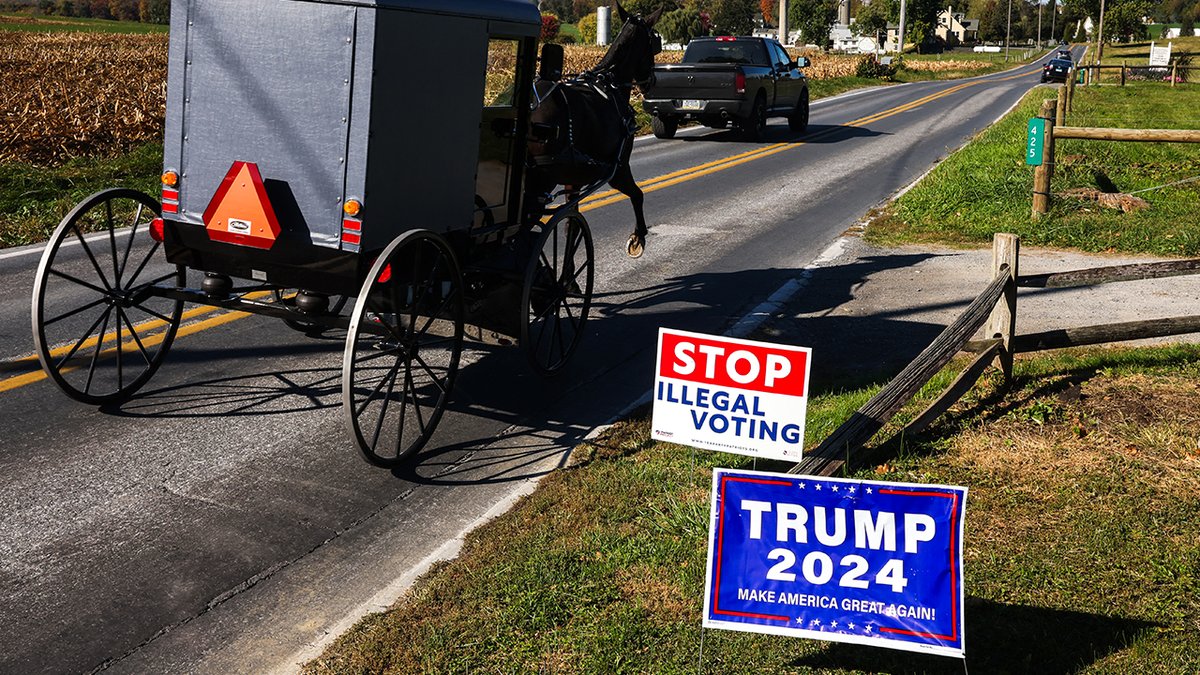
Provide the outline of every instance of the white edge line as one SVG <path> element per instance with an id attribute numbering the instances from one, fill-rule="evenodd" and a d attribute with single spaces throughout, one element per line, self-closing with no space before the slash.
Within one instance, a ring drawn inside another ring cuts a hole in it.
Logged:
<path id="1" fill-rule="evenodd" d="M 508 511 L 523 497 L 534 492 L 539 481 L 535 479 L 529 479 L 519 484 L 501 500 L 473 522 L 466 525 L 454 538 L 445 543 L 369 599 L 358 606 L 325 632 L 321 639 L 307 644 L 270 672 L 270 675 L 294 675 L 306 663 L 318 657 L 329 645 L 348 631 L 366 615 L 385 611 L 406 593 L 416 580 L 427 572 L 435 563 L 456 558 L 460 553 L 467 534 L 494 518 Z"/>
<path id="2" fill-rule="evenodd" d="M 37 243 L 0 251 L 0 260 L 34 254 L 42 254 L 46 248 L 48 242 Z M 84 239 L 89 243 L 98 239 L 104 238 L 108 236 L 108 231 L 103 231 L 85 235 Z M 130 228 L 126 227 L 122 227 L 115 231 L 115 236 L 120 237 L 129 235 Z M 77 239 L 73 238 L 63 242 L 60 248 L 80 245 Z"/>

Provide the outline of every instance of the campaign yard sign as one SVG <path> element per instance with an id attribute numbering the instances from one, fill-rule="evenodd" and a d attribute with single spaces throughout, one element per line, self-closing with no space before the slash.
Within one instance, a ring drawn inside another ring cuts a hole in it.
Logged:
<path id="1" fill-rule="evenodd" d="M 700 334 L 660 328 L 656 368 L 651 435 L 656 439 L 707 449 L 760 457 L 798 461 L 802 456 L 811 349 Z"/>
<path id="2" fill-rule="evenodd" d="M 718 469 L 714 473 L 703 626 L 707 627 L 795 636 L 959 657 L 965 656 L 962 557 L 966 488 L 937 485 L 895 483 Z"/>

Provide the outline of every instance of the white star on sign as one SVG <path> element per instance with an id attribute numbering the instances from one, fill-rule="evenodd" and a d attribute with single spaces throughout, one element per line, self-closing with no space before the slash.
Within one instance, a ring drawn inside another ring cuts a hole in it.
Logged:
<path id="1" fill-rule="evenodd" d="M 872 632 L 872 626 L 869 625 L 865 627 L 865 631 L 868 633 Z"/>
<path id="2" fill-rule="evenodd" d="M 798 488 L 801 489 L 805 489 L 806 485 L 805 483 L 801 482 L 802 483 L 798 483 Z"/>
<path id="3" fill-rule="evenodd" d="M 831 628 L 837 628 L 837 624 L 838 625 L 836 621 L 834 621 L 830 623 Z"/>
<path id="4" fill-rule="evenodd" d="M 870 494 L 873 492 L 872 488 L 868 487 L 866 490 L 867 493 Z"/>
<path id="5" fill-rule="evenodd" d="M 855 628 L 855 624 L 853 623 L 849 623 L 848 625 L 848 629 L 852 630 Z"/>
<path id="6" fill-rule="evenodd" d="M 837 487 L 836 485 L 831 485 L 829 486 L 832 491 L 836 492 L 838 488 Z"/>
<path id="7" fill-rule="evenodd" d="M 856 489 L 853 485 L 848 488 L 848 492 L 852 494 L 853 493 L 857 490 Z"/>
<path id="8" fill-rule="evenodd" d="M 819 484 L 816 484 L 816 488 L 817 490 L 821 490 L 822 488 L 823 487 Z"/>

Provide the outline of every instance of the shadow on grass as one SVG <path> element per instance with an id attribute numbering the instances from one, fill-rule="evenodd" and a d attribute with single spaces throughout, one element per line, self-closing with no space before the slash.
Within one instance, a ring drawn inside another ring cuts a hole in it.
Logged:
<path id="1" fill-rule="evenodd" d="M 968 672 L 972 675 L 1036 673 L 1040 675 L 1068 675 L 1080 672 L 1092 664 L 1128 647 L 1145 632 L 1161 626 L 1153 622 L 1065 610 L 987 602 L 980 606 L 968 607 L 966 629 L 968 654 L 965 665 L 957 659 L 835 643 L 819 654 L 798 659 L 788 665 L 795 667 L 831 668 L 897 675 L 922 673 L 953 674 Z"/>

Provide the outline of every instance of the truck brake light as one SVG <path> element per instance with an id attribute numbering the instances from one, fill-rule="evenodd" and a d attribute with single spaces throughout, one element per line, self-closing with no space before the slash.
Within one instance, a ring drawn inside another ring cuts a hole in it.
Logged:
<path id="1" fill-rule="evenodd" d="M 744 73 L 740 69 L 736 72 L 735 79 L 735 94 L 745 94 L 746 88 L 746 82 Z"/>
<path id="2" fill-rule="evenodd" d="M 722 37 L 718 37 L 717 36 L 716 41 L 727 41 L 731 42 L 735 40 L 735 37 L 724 36 Z"/>

